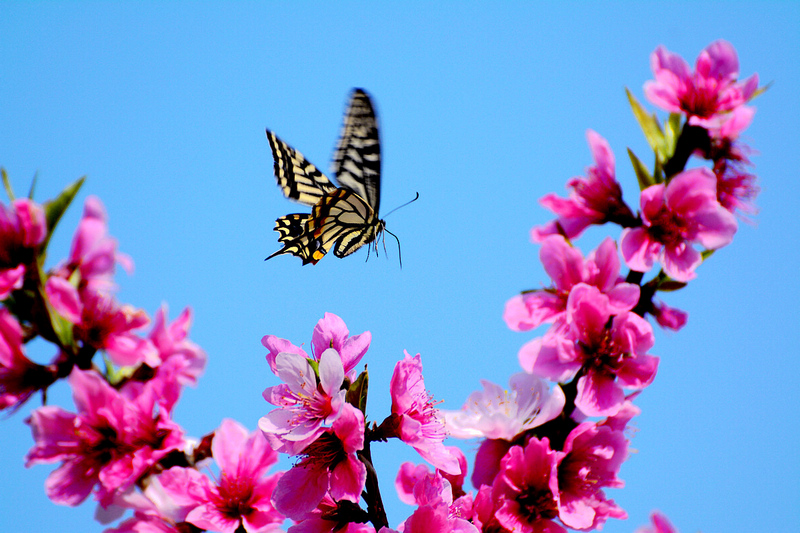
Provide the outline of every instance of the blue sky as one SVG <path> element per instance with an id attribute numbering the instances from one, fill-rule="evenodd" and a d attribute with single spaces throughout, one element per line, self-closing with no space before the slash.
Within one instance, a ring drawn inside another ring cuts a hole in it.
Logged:
<path id="1" fill-rule="evenodd" d="M 511 332 L 500 319 L 505 301 L 519 291 L 549 283 L 527 232 L 551 217 L 536 201 L 592 164 L 584 133 L 590 127 L 609 139 L 628 203 L 638 205 L 636 183 L 624 150 L 629 147 L 647 162 L 652 158 L 625 101 L 625 86 L 643 101 L 642 84 L 651 77 L 648 55 L 661 43 L 693 63 L 698 51 L 715 39 L 726 38 L 737 48 L 743 77 L 755 72 L 773 87 L 755 102 L 758 112 L 745 137 L 759 151 L 753 158 L 762 189 L 756 225 L 742 224 L 734 242 L 701 267 L 697 280 L 665 301 L 690 312 L 689 325 L 679 333 L 658 332 L 653 353 L 662 357 L 656 382 L 641 395 L 632 455 L 620 470 L 627 488 L 607 491 L 631 518 L 607 523 L 604 532 L 630 532 L 647 521 L 651 509 L 662 509 L 682 532 L 800 530 L 800 461 L 796 449 L 798 352 L 797 148 L 800 143 L 800 5 L 796 2 L 367 3 L 285 2 L 211 3 L 1 3 L 0 12 L 0 162 L 21 194 L 38 172 L 37 199 L 43 201 L 83 174 L 89 178 L 51 243 L 50 265 L 65 255 L 87 194 L 98 195 L 108 208 L 111 232 L 137 265 L 134 275 L 118 274 L 119 298 L 153 313 L 165 301 L 174 317 L 186 305 L 196 312 L 191 336 L 210 356 L 200 387 L 186 392 L 174 416 L 194 437 L 204 435 L 230 416 L 252 429 L 269 408 L 260 392 L 277 382 L 265 363 L 260 338 L 267 333 L 308 344 L 315 322 L 327 311 L 341 315 L 353 333 L 371 330 L 369 418 L 379 421 L 389 412 L 388 381 L 403 350 L 422 354 L 427 387 L 446 408 L 458 408 L 482 377 L 502 384 L 518 369 L 517 350 L 536 334 Z M 304 210 L 285 199 L 275 185 L 265 127 L 272 129 L 322 169 L 327 170 L 350 88 L 364 87 L 375 97 L 381 125 L 383 163 L 382 206 L 384 213 L 421 193 L 419 201 L 389 216 L 387 226 L 402 242 L 403 268 L 399 269 L 394 239 L 387 241 L 388 258 L 327 257 L 314 267 L 288 256 L 262 261 L 279 247 L 272 227 L 277 216 Z M 23 420 L 36 402 L 31 402 L 0 427 L 0 531 L 100 532 L 91 501 L 76 509 L 54 506 L 43 494 L 47 466 L 24 470 L 22 458 L 33 442 Z M 400 461 L 418 459 L 395 443 L 373 447 L 392 524 L 396 525 L 412 511 L 393 497 L 392 482 Z M 576 241 L 585 253 L 592 249 L 613 228 L 600 228 Z M 52 404 L 70 405 L 66 385 L 50 392 Z M 31 356 L 43 362 L 52 355 L 45 346 L 31 346 Z"/>

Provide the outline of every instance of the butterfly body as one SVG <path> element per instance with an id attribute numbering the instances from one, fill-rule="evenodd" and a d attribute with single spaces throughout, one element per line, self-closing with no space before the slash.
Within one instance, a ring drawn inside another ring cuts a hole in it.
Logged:
<path id="1" fill-rule="evenodd" d="M 385 223 L 377 217 L 380 201 L 380 148 L 377 120 L 369 95 L 361 89 L 354 89 L 345 116 L 341 135 L 335 150 L 332 167 L 339 188 L 300 153 L 281 140 L 270 129 L 266 132 L 273 156 L 275 177 L 285 197 L 313 207 L 311 213 L 288 214 L 277 219 L 275 227 L 283 247 L 266 259 L 288 253 L 301 258 L 304 264 L 315 264 L 332 248 L 336 257 L 342 258 L 377 240 L 385 229 Z"/>

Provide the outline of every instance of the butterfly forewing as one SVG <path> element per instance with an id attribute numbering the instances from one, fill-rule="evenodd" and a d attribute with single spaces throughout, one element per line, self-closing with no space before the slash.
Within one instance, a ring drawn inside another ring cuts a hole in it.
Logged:
<path id="1" fill-rule="evenodd" d="M 327 252 L 335 243 L 334 255 L 341 258 L 351 254 L 362 246 L 375 240 L 383 226 L 377 215 L 372 209 L 360 196 L 345 189 L 339 189 L 322 198 L 312 211 L 311 218 L 308 223 L 308 230 L 313 232 L 321 250 Z"/>
<path id="2" fill-rule="evenodd" d="M 376 115 L 369 95 L 361 89 L 355 89 L 352 93 L 345 117 L 340 137 L 333 157 L 332 170 L 339 185 L 357 194 L 366 201 L 375 213 L 379 213 L 380 199 L 380 172 L 381 168 L 379 132 Z"/>
<path id="3" fill-rule="evenodd" d="M 330 180 L 300 153 L 281 140 L 271 131 L 267 129 L 266 133 L 274 159 L 274 173 L 278 184 L 286 196 L 291 199 L 307 205 L 315 205 L 323 195 L 336 189 Z"/>

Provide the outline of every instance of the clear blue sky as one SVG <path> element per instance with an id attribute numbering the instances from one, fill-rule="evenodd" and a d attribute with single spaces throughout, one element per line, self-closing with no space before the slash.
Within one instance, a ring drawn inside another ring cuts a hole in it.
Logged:
<path id="1" fill-rule="evenodd" d="M 266 333 L 309 344 L 313 326 L 326 310 L 341 315 L 354 334 L 370 329 L 374 340 L 365 360 L 371 375 L 369 417 L 379 421 L 389 412 L 388 385 L 394 363 L 407 351 L 422 354 L 427 388 L 449 408 L 457 408 L 483 377 L 503 384 L 518 368 L 516 352 L 533 335 L 510 332 L 501 319 L 504 302 L 516 292 L 548 283 L 527 232 L 551 217 L 536 202 L 547 191 L 564 192 L 564 183 L 591 163 L 584 130 L 593 128 L 610 141 L 628 202 L 637 206 L 635 183 L 624 149 L 630 147 L 648 162 L 651 157 L 626 103 L 625 86 L 643 100 L 641 85 L 650 78 L 649 55 L 660 43 L 691 61 L 711 41 L 724 37 L 738 49 L 743 76 L 756 72 L 773 87 L 755 103 L 759 111 L 746 135 L 760 153 L 753 157 L 762 189 L 757 226 L 742 225 L 733 243 L 700 268 L 698 280 L 666 301 L 691 313 L 688 326 L 678 334 L 659 333 L 653 353 L 662 357 L 656 382 L 640 396 L 633 456 L 621 467 L 626 489 L 607 491 L 631 515 L 628 521 L 609 521 L 604 532 L 633 532 L 658 507 L 684 532 L 800 531 L 800 467 L 797 450 L 798 302 L 798 147 L 800 143 L 800 4 L 793 2 L 474 3 L 470 2 L 402 3 L 253 2 L 245 3 L 1 3 L 0 11 L 0 160 L 20 193 L 38 171 L 37 199 L 45 200 L 83 174 L 89 179 L 51 244 L 51 262 L 65 255 L 86 194 L 99 195 L 109 211 L 111 232 L 137 265 L 133 277 L 119 273 L 120 298 L 152 313 L 165 301 L 174 317 L 187 304 L 196 312 L 191 337 L 209 353 L 209 364 L 198 388 L 186 392 L 174 416 L 193 436 L 202 436 L 230 416 L 253 428 L 268 408 L 260 392 L 277 381 L 266 365 L 260 339 Z M 403 269 L 398 268 L 395 241 L 386 241 L 389 257 L 365 260 L 364 250 L 342 261 L 331 256 L 311 267 L 288 255 L 263 262 L 278 246 L 272 223 L 280 215 L 303 210 L 283 197 L 274 182 L 265 128 L 270 127 L 322 169 L 327 170 L 348 92 L 357 85 L 371 91 L 377 103 L 383 139 L 383 212 L 420 194 L 419 201 L 390 216 L 386 226 L 402 240 Z M 53 506 L 42 492 L 49 467 L 22 468 L 23 457 L 33 442 L 24 421 L 34 401 L 0 426 L 0 531 L 99 532 L 92 501 L 76 509 Z M 373 448 L 394 526 L 412 511 L 394 499 L 392 483 L 399 461 L 417 458 L 398 444 Z M 577 243 L 587 253 L 606 233 L 591 231 Z M 51 390 L 52 403 L 70 404 L 66 385 Z M 39 345 L 30 354 L 42 362 L 52 354 Z"/>

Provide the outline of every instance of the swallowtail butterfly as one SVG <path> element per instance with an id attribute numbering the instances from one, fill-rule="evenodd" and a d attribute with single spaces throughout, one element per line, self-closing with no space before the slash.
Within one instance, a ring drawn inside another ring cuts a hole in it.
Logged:
<path id="1" fill-rule="evenodd" d="M 354 89 L 351 94 L 340 137 L 335 150 L 332 170 L 340 187 L 335 185 L 299 152 L 281 140 L 270 130 L 266 131 L 274 160 L 274 173 L 279 186 L 288 198 L 313 207 L 311 213 L 289 214 L 276 219 L 275 228 L 284 247 L 266 258 L 288 253 L 300 257 L 304 264 L 316 264 L 332 247 L 336 257 L 342 258 L 377 240 L 385 229 L 385 222 L 378 218 L 380 199 L 380 147 L 377 119 L 369 95 L 361 89 Z"/>

